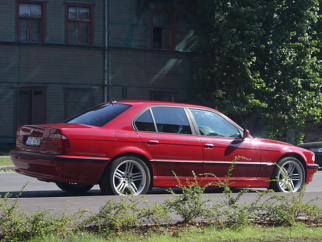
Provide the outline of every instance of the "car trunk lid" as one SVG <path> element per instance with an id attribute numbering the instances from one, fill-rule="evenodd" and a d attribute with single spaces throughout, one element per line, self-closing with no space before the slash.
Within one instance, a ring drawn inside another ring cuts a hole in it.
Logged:
<path id="1" fill-rule="evenodd" d="M 25 125 L 19 127 L 17 131 L 16 138 L 16 146 L 18 150 L 22 150 L 30 152 L 52 154 L 60 154 L 69 147 L 69 143 L 68 138 L 62 135 L 60 129 L 43 125 Z"/>

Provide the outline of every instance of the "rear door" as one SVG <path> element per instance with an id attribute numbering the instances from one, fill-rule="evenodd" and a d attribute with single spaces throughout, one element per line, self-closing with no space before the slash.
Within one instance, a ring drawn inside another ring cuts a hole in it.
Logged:
<path id="1" fill-rule="evenodd" d="M 147 109 L 136 119 L 135 124 L 138 134 L 146 147 L 150 152 L 154 159 L 152 162 L 157 164 L 157 176 L 173 176 L 173 171 L 177 176 L 184 177 L 192 177 L 192 170 L 198 175 L 202 172 L 203 158 L 203 154 L 199 139 L 191 128 L 191 125 L 187 117 L 186 111 L 183 107 L 171 106 L 158 106 Z"/>

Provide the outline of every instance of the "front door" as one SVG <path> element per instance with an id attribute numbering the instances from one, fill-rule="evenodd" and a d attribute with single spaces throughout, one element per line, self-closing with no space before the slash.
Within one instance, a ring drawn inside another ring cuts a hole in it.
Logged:
<path id="1" fill-rule="evenodd" d="M 249 179 L 251 177 L 257 177 L 259 172 L 261 159 L 260 158 L 260 151 L 256 142 L 253 142 L 253 139 L 242 139 L 241 131 L 223 116 L 214 111 L 199 109 L 190 109 L 200 133 L 199 135 L 204 154 L 204 162 L 203 173 L 208 173 L 216 177 L 221 178 L 231 177 L 232 179 L 245 180 Z"/>

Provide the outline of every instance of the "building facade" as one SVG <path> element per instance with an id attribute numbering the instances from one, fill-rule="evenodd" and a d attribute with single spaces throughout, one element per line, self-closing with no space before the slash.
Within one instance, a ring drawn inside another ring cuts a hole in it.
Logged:
<path id="1" fill-rule="evenodd" d="M 199 1 L 189 0 L 28 0 L 2 0 L 0 6 L 1 13 L 0 42 L 0 148 L 13 147 L 15 140 L 15 130 L 19 125 L 26 124 L 57 123 L 97 104 L 112 99 L 120 100 L 125 99 L 158 100 L 185 102 L 193 90 L 193 73 L 204 58 L 207 46 L 204 36 L 196 27 L 196 9 Z"/>

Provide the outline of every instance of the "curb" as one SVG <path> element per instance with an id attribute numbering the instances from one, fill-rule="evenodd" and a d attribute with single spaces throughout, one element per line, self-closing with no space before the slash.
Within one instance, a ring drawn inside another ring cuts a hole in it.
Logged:
<path id="1" fill-rule="evenodd" d="M 15 169 L 15 166 L 0 166 L 0 170 L 7 169 Z"/>

